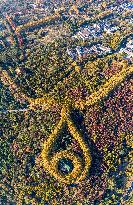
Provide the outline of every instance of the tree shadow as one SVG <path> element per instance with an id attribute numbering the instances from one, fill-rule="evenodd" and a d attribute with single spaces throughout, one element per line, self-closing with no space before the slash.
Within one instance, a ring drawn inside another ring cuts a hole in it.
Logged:
<path id="1" fill-rule="evenodd" d="M 91 161 L 92 159 L 90 169 L 88 171 L 88 175 L 87 175 L 88 177 L 93 176 L 101 176 L 101 175 L 103 171 L 101 169 L 101 165 L 103 161 L 103 154 L 99 151 L 94 142 L 90 137 L 90 133 L 88 133 L 88 132 L 85 125 L 84 121 L 84 117 L 82 113 L 79 110 L 76 109 L 72 110 L 71 114 L 71 118 L 76 126 L 78 130 L 79 130 L 83 137 L 84 141 L 87 145 L 90 151 L 91 157 Z"/>

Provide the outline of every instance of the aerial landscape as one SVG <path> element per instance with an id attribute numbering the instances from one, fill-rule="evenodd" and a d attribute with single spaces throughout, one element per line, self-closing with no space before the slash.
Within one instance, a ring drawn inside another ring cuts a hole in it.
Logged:
<path id="1" fill-rule="evenodd" d="M 132 78 L 133 70 L 133 1 L 127 0 L 32 0 L 0 0 L 0 205 L 125 205 L 132 205 L 133 179 L 133 159 L 132 155 L 133 141 L 133 123 L 132 118 L 133 108 L 132 104 L 133 94 L 133 82 Z"/>

